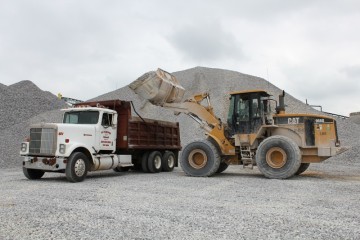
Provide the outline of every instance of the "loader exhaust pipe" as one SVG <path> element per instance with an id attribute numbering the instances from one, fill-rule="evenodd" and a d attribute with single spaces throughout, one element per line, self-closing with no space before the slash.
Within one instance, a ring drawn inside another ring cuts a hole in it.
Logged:
<path id="1" fill-rule="evenodd" d="M 285 91 L 283 89 L 282 94 L 279 95 L 279 104 L 276 108 L 277 115 L 278 114 L 284 114 L 285 112 L 285 104 L 284 99 L 285 95 Z"/>

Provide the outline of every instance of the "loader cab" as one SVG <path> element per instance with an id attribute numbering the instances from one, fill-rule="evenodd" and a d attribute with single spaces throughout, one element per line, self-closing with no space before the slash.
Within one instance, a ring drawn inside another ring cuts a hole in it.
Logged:
<path id="1" fill-rule="evenodd" d="M 227 122 L 230 130 L 231 134 L 247 134 L 256 133 L 262 125 L 268 124 L 267 120 L 267 116 L 271 114 L 269 95 L 266 91 L 260 90 L 254 90 L 252 91 L 246 91 L 230 93 L 231 95 L 230 100 L 230 104 Z"/>

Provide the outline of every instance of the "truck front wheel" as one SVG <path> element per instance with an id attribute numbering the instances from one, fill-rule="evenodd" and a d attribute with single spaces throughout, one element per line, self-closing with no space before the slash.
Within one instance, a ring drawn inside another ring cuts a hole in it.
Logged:
<path id="1" fill-rule="evenodd" d="M 65 173 L 66 173 L 66 178 L 71 182 L 80 182 L 84 180 L 87 174 L 89 167 L 89 162 L 88 157 L 84 154 L 80 152 L 76 152 L 71 154 L 68 160 Z"/>
<path id="2" fill-rule="evenodd" d="M 23 167 L 23 172 L 25 176 L 29 179 L 33 180 L 35 179 L 39 179 L 43 176 L 45 172 L 41 170 L 35 169 L 30 169 Z"/>
<path id="3" fill-rule="evenodd" d="M 196 141 L 189 144 L 185 147 L 181 155 L 180 161 L 182 169 L 187 175 L 191 176 L 204 177 L 213 175 L 219 168 L 220 164 L 220 157 L 219 152 L 216 146 L 211 142 L 207 140 L 201 141 Z"/>

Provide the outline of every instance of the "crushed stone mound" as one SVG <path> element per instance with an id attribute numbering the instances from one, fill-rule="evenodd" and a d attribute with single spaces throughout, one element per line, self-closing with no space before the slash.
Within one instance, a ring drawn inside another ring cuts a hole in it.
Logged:
<path id="1" fill-rule="evenodd" d="M 49 92 L 40 90 L 33 82 L 26 80 L 7 86 L 0 83 L 0 100 L 1 104 L 0 109 L 0 167 L 3 168 L 18 166 L 21 164 L 21 159 L 19 156 L 20 143 L 29 135 L 29 125 L 33 123 L 55 121 L 59 122 L 62 119 L 54 116 L 59 116 L 60 111 L 51 112 L 51 110 L 65 108 L 67 107 L 66 103 Z"/>
<path id="2" fill-rule="evenodd" d="M 233 71 L 218 69 L 199 67 L 173 73 L 186 90 L 184 99 L 188 98 L 194 94 L 206 91 L 210 93 L 212 105 L 217 116 L 221 118 L 223 122 L 226 122 L 229 102 L 229 92 L 253 89 L 260 89 L 268 91 L 276 100 L 283 90 L 278 88 L 269 82 L 261 78 Z M 205 133 L 194 120 L 183 114 L 175 116 L 171 110 L 167 110 L 153 105 L 140 99 L 131 89 L 126 86 L 117 90 L 104 94 L 88 101 L 119 99 L 124 100 L 133 101 L 137 111 L 142 117 L 171 121 L 178 121 L 180 124 L 182 145 L 184 146 L 192 141 L 206 138 Z M 29 124 L 43 121 L 46 122 L 61 122 L 61 115 L 60 111 L 50 111 L 28 120 L 19 122 L 15 125 L 5 131 L 0 131 L 0 153 L 7 153 L 0 155 L 0 167 L 8 167 L 21 166 L 21 159 L 19 156 L 19 147 L 25 136 L 29 135 Z M 360 126 L 348 120 L 339 118 L 337 121 L 339 138 L 343 146 L 347 146 L 352 147 L 349 151 L 325 161 L 335 165 L 343 164 L 346 165 L 360 164 L 359 154 L 360 150 Z M 314 109 L 286 93 L 285 102 L 287 106 L 286 111 L 290 113 L 307 113 L 324 114 Z M 21 84 L 25 85 L 29 84 L 29 88 L 36 89 L 32 83 L 25 82 Z M 43 99 L 50 96 L 46 92 L 42 92 Z M 11 143 L 5 142 L 12 138 Z M 4 88 L 0 85 L 0 92 Z M 7 91 L 10 86 L 4 89 Z M 133 81 L 129 79 L 129 84 Z"/>
<path id="3" fill-rule="evenodd" d="M 33 82 L 26 80 L 14 84 L 9 86 L 1 85 L 0 88 L 0 100 L 1 104 L 0 111 L 0 130 L 3 130 L 18 123 L 20 123 L 32 117 L 50 110 L 59 109 L 63 108 L 67 106 L 64 101 L 60 100 L 54 95 L 49 92 L 40 90 Z"/>

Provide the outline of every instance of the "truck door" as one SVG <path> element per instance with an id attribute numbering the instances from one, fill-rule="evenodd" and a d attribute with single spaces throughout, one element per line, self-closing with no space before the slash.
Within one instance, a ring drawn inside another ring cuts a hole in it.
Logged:
<path id="1" fill-rule="evenodd" d="M 102 151 L 114 151 L 116 147 L 116 127 L 112 122 L 113 118 L 113 114 L 109 113 L 103 112 L 101 119 L 101 123 L 99 127 L 99 150 Z"/>

